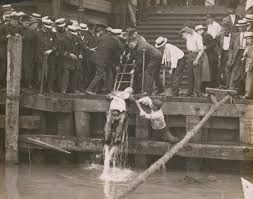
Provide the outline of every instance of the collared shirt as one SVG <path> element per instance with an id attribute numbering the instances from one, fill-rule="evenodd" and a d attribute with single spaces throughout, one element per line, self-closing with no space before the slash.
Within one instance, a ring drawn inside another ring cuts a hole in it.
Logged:
<path id="1" fill-rule="evenodd" d="M 208 25 L 208 28 L 207 33 L 209 33 L 215 40 L 216 38 L 216 37 L 220 35 L 222 29 L 220 24 L 215 21 L 213 21 L 213 23 Z"/>
<path id="2" fill-rule="evenodd" d="M 166 64 L 170 62 L 171 64 L 171 68 L 176 68 L 177 66 L 178 60 L 182 59 L 184 56 L 184 52 L 180 49 L 174 45 L 167 43 L 165 47 L 162 61 L 162 64 Z"/>
<path id="3" fill-rule="evenodd" d="M 232 23 L 235 24 L 235 20 L 236 18 L 235 14 L 231 15 L 233 14 L 230 15 Z"/>
<path id="4" fill-rule="evenodd" d="M 230 44 L 231 34 L 228 35 L 230 36 L 224 36 L 223 41 L 223 48 L 221 49 L 225 50 L 228 50 L 230 46 Z"/>
<path id="5" fill-rule="evenodd" d="M 190 35 L 186 38 L 186 47 L 189 52 L 198 52 L 204 49 L 203 40 L 202 36 L 196 33 L 197 32 L 192 32 L 194 33 Z"/>

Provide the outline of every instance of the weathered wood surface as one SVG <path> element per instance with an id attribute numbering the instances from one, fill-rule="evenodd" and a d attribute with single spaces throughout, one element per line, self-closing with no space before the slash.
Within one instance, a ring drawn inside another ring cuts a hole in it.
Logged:
<path id="1" fill-rule="evenodd" d="M 22 129 L 29 129 L 27 130 L 39 129 L 40 125 L 40 116 L 32 115 L 28 115 L 30 116 L 20 116 L 19 121 L 19 128 Z M 0 115 L 0 128 L 5 128 L 5 117 L 4 115 Z"/>
<path id="2" fill-rule="evenodd" d="M 90 114 L 85 112 L 75 112 L 75 124 L 76 136 L 80 138 L 86 138 L 90 136 L 91 129 L 90 128 Z"/>
<path id="3" fill-rule="evenodd" d="M 249 117 L 241 117 L 240 120 L 240 140 L 242 143 L 249 144 L 253 144 L 253 116 Z"/>
<path id="4" fill-rule="evenodd" d="M 202 144 L 192 143 L 182 149 L 177 155 L 184 157 L 188 157 L 207 158 L 211 159 L 234 160 L 253 160 L 253 145 L 237 145 L 233 143 L 227 143 L 228 145 L 225 143 L 214 144 Z M 103 143 L 102 139 L 86 139 L 70 138 L 56 136 L 34 135 L 22 135 L 19 137 L 28 137 L 45 142 L 52 145 L 69 151 L 88 152 L 103 152 Z M 169 143 L 164 142 L 160 142 L 148 140 L 138 139 L 129 139 L 129 154 L 152 155 L 163 155 L 168 149 Z M 28 146 L 20 144 L 20 148 L 25 148 Z"/>
<path id="5" fill-rule="evenodd" d="M 139 115 L 136 115 L 136 138 L 138 139 L 142 139 L 147 140 L 149 137 L 149 121 L 140 117 Z M 148 157 L 146 155 L 142 155 L 139 154 L 135 155 L 135 163 L 136 167 L 141 168 L 146 168 L 148 165 Z"/>
<path id="6" fill-rule="evenodd" d="M 109 107 L 109 102 L 103 96 L 99 96 L 91 98 L 88 97 L 80 99 L 76 98 L 68 98 L 68 96 L 54 97 L 50 96 L 28 95 L 24 95 L 22 102 L 22 107 L 38 110 L 53 112 L 74 112 L 78 111 L 89 112 L 106 112 Z M 195 103 L 190 97 L 188 100 L 184 98 L 178 98 L 177 102 L 175 98 L 170 99 L 164 98 L 164 102 L 163 109 L 165 115 L 189 115 L 204 116 L 208 111 L 212 105 L 211 101 L 207 99 L 195 99 Z M 247 115 L 247 111 L 253 111 L 253 104 L 249 103 L 252 101 L 243 101 L 245 104 L 239 103 L 237 105 L 228 103 L 221 106 L 218 111 L 215 112 L 213 116 L 216 117 L 239 117 Z M 129 111 L 135 113 L 137 109 L 135 105 L 131 105 Z"/>
<path id="7" fill-rule="evenodd" d="M 18 147 L 19 125 L 19 111 L 20 89 L 21 72 L 22 54 L 22 36 L 16 36 L 14 37 L 10 37 L 8 41 L 7 50 L 7 78 L 6 101 L 6 115 L 5 122 L 6 120 L 5 129 L 5 145 L 6 149 L 5 158 L 6 162 L 13 163 L 18 162 Z"/>

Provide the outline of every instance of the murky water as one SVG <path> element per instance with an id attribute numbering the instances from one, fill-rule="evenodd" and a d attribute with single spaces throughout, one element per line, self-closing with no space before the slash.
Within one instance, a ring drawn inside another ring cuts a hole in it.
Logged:
<path id="1" fill-rule="evenodd" d="M 5 168 L 5 177 L 1 176 L 0 181 L 0 198 L 3 199 L 100 199 L 109 198 L 115 190 L 119 191 L 125 188 L 126 184 L 138 174 L 138 171 L 124 170 L 119 172 L 119 175 L 127 175 L 121 179 L 127 180 L 124 182 L 116 182 L 114 183 L 102 181 L 100 177 L 103 171 L 103 166 L 97 165 L 90 165 L 68 166 L 64 165 L 50 166 L 40 166 L 32 165 L 32 169 L 27 165 L 21 165 L 17 167 Z M 177 199 L 181 199 L 185 198 L 190 199 L 243 199 L 243 196 L 240 179 L 240 175 L 222 174 L 213 174 L 212 180 L 200 183 L 187 183 L 181 180 L 186 176 L 186 172 L 166 172 L 168 173 L 157 172 L 143 185 L 134 193 L 129 196 L 129 199 L 166 199 L 170 198 Z"/>

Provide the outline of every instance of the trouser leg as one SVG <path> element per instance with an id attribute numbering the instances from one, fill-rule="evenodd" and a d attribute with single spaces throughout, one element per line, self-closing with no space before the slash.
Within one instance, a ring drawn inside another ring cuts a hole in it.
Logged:
<path id="1" fill-rule="evenodd" d="M 61 92 L 65 92 L 63 93 L 67 92 L 68 87 L 69 83 L 69 76 L 70 72 L 68 68 L 64 68 L 63 70 L 61 84 Z"/>
<path id="2" fill-rule="evenodd" d="M 106 86 L 105 90 L 108 92 L 111 92 L 113 89 L 113 75 L 111 66 L 107 66 L 105 70 L 106 72 L 105 84 Z"/>
<path id="3" fill-rule="evenodd" d="M 181 84 L 184 73 L 185 67 L 185 58 L 183 58 L 178 61 L 177 68 L 176 67 L 175 72 L 172 76 L 172 94 L 177 96 L 179 93 L 180 84 Z"/>
<path id="4" fill-rule="evenodd" d="M 106 73 L 105 70 L 105 66 L 103 65 L 96 65 L 96 73 L 94 78 L 91 82 L 87 89 L 87 91 L 94 92 L 95 89 L 102 80 L 105 80 Z"/>
<path id="5" fill-rule="evenodd" d="M 157 66 L 157 67 L 154 68 L 153 75 L 154 81 L 159 93 L 164 91 L 164 89 L 160 76 L 160 70 L 161 68 L 159 63 Z"/>
<path id="6" fill-rule="evenodd" d="M 49 64 L 48 67 L 48 77 L 47 86 L 47 90 L 51 92 L 52 91 L 53 91 L 55 87 L 56 73 L 55 68 L 55 64 Z"/>
<path id="7" fill-rule="evenodd" d="M 112 135 L 110 134 L 112 134 L 111 129 L 112 131 L 111 116 L 111 112 L 109 111 L 107 115 L 107 120 L 104 128 L 105 136 L 105 140 L 106 144 L 110 144 Z"/>
<path id="8" fill-rule="evenodd" d="M 193 94 L 194 88 L 194 79 L 193 66 L 193 62 L 191 57 L 189 55 L 187 58 L 187 67 L 188 81 L 189 85 L 188 86 L 188 94 L 191 95 Z"/>
<path id="9" fill-rule="evenodd" d="M 118 144 L 121 142 L 124 129 L 126 118 L 127 120 L 127 114 L 123 112 L 123 113 L 120 114 L 120 117 L 117 128 L 116 127 L 115 138 L 115 143 Z"/>
<path id="10" fill-rule="evenodd" d="M 193 66 L 194 80 L 194 90 L 196 93 L 200 93 L 201 91 L 201 76 L 200 67 L 202 67 L 198 64 L 197 66 Z"/>

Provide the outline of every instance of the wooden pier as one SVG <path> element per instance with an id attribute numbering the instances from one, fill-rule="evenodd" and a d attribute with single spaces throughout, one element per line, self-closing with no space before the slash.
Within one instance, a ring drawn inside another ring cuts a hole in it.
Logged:
<path id="1" fill-rule="evenodd" d="M 94 96 L 81 94 L 62 94 L 58 93 L 41 95 L 36 91 L 32 90 L 20 89 L 20 74 L 21 52 L 20 45 L 22 45 L 20 38 L 13 37 L 9 42 L 8 51 L 9 55 L 8 59 L 7 90 L 0 91 L 0 121 L 1 143 L 5 139 L 5 147 L 1 146 L 0 151 L 2 155 L 5 148 L 5 157 L 7 162 L 18 162 L 18 150 L 27 149 L 27 139 L 31 138 L 71 152 L 102 152 L 103 148 L 104 128 L 106 117 L 110 102 L 102 95 L 98 95 Z M 204 158 L 209 159 L 253 161 L 253 100 L 237 99 L 232 99 L 217 110 L 203 127 L 200 134 L 193 139 L 191 143 L 178 152 L 177 155 L 188 158 L 190 163 L 195 167 L 201 163 L 198 159 Z M 164 103 L 162 108 L 166 118 L 166 121 L 172 133 L 179 138 L 183 138 L 186 132 L 195 126 L 209 110 L 215 102 L 208 98 L 174 97 L 162 96 L 152 96 L 161 99 Z M 129 108 L 129 126 L 128 130 L 129 140 L 129 153 L 135 156 L 134 160 L 137 166 L 144 167 L 148 166 L 148 155 L 154 155 L 160 156 L 168 150 L 169 143 L 158 141 L 154 141 L 151 135 L 150 123 L 142 119 L 139 116 L 138 110 L 135 104 L 131 104 Z M 33 144 L 29 144 L 29 149 L 37 149 L 39 146 Z"/>

